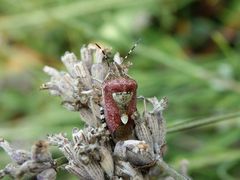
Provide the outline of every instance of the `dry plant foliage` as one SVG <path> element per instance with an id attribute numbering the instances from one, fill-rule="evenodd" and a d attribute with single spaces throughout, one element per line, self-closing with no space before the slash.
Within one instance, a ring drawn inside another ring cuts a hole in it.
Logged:
<path id="1" fill-rule="evenodd" d="M 186 167 L 186 163 L 183 163 L 181 174 L 170 167 L 163 161 L 163 157 L 166 145 L 165 137 L 166 133 L 165 120 L 163 117 L 163 112 L 167 106 L 167 98 L 159 100 L 155 97 L 151 98 L 139 97 L 136 96 L 137 83 L 127 74 L 130 63 L 127 59 L 127 55 L 124 59 L 117 53 L 111 58 L 111 52 L 107 49 L 101 49 L 97 44 L 90 44 L 81 48 L 81 60 L 78 60 L 76 56 L 72 53 L 67 52 L 62 57 L 62 61 L 66 67 L 67 72 L 60 71 L 48 66 L 44 67 L 44 71 L 51 77 L 50 81 L 40 87 L 47 90 L 53 95 L 62 97 L 62 105 L 69 110 L 79 112 L 82 120 L 85 122 L 85 127 L 81 129 L 75 127 L 72 131 L 72 139 L 67 138 L 66 134 L 63 133 L 48 135 L 47 140 L 40 140 L 33 145 L 31 152 L 13 149 L 5 139 L 0 139 L 0 145 L 8 154 L 12 160 L 0 173 L 1 178 L 7 175 L 13 178 L 18 179 L 34 176 L 38 179 L 45 179 L 49 180 L 56 179 L 56 175 L 60 165 L 80 179 L 94 180 L 117 179 L 148 179 L 157 169 L 161 171 L 160 179 L 188 179 Z M 52 158 L 51 154 L 48 149 L 48 145 L 57 146 L 67 160 L 65 163 L 60 163 Z M 137 102 L 143 101 L 144 107 L 141 113 L 137 109 Z M 129 55 L 135 47 L 130 50 Z"/>

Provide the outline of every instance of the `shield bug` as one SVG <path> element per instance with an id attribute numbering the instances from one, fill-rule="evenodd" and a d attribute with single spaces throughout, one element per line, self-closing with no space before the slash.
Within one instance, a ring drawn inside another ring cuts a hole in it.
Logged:
<path id="1" fill-rule="evenodd" d="M 137 82 L 124 73 L 125 71 L 123 67 L 115 62 L 112 62 L 110 68 L 110 72 L 105 80 L 104 80 L 102 88 L 103 94 L 103 104 L 105 119 L 109 130 L 112 134 L 116 140 L 123 140 L 131 138 L 132 134 L 133 134 L 134 122 L 132 118 L 133 113 L 137 111 L 136 100 Z M 136 46 L 136 43 L 130 50 L 124 59 L 125 59 L 129 56 Z"/>
<path id="2" fill-rule="evenodd" d="M 136 81 L 128 77 L 117 77 L 117 78 L 106 80 L 103 85 L 103 91 L 104 109 L 105 119 L 108 127 L 110 131 L 116 139 L 122 140 L 127 139 L 132 135 L 134 124 L 134 122 L 131 117 L 133 113 L 137 110 L 136 107 L 136 95 L 137 85 Z"/>

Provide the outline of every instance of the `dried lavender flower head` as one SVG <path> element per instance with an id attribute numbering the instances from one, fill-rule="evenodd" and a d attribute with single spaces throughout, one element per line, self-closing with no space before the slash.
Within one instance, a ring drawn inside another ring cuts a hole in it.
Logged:
<path id="1" fill-rule="evenodd" d="M 31 152 L 31 159 L 37 162 L 48 162 L 52 161 L 52 158 L 51 153 L 50 153 L 48 148 L 49 146 L 48 142 L 43 140 L 41 140 L 37 141 L 32 147 Z"/>
<path id="2" fill-rule="evenodd" d="M 31 152 L 24 151 L 13 149 L 7 141 L 0 139 L 0 145 L 9 155 L 13 161 L 2 170 L 0 170 L 0 178 L 9 175 L 13 178 L 17 179 L 31 175 L 35 176 L 39 180 L 52 180 L 56 179 L 56 163 L 52 158 L 51 154 L 48 149 L 49 145 L 57 146 L 67 160 L 63 165 L 66 170 L 81 179 L 95 180 L 114 179 L 118 180 L 123 179 L 136 179 L 140 180 L 147 179 L 151 168 L 157 165 L 161 166 L 168 174 L 176 179 L 187 179 L 169 167 L 163 160 L 163 150 L 166 144 L 165 137 L 166 133 L 165 120 L 163 117 L 163 111 L 167 106 L 167 99 L 148 98 L 140 97 L 138 99 L 142 100 L 144 105 L 143 113 L 137 110 L 137 82 L 127 74 L 130 63 L 126 60 L 136 46 L 136 43 L 124 59 L 117 53 L 111 58 L 108 57 L 109 51 L 103 50 L 99 45 L 90 44 L 81 48 L 81 61 L 72 53 L 67 51 L 61 59 L 67 70 L 67 72 L 57 70 L 49 66 L 44 67 L 44 71 L 51 76 L 50 81 L 41 86 L 42 89 L 47 89 L 53 95 L 61 96 L 63 106 L 72 111 L 79 111 L 81 118 L 87 124 L 83 129 L 73 128 L 72 133 L 72 139 L 67 138 L 66 133 L 61 133 L 52 135 L 48 135 L 48 141 L 42 140 L 36 142 L 32 147 Z M 152 109 L 147 109 L 147 104 L 151 105 Z M 105 123 L 103 116 L 102 111 L 105 116 Z"/>
<path id="3" fill-rule="evenodd" d="M 47 89 L 52 95 L 56 95 L 62 97 L 62 103 L 68 110 L 79 111 L 81 117 L 87 124 L 84 129 L 73 128 L 72 135 L 72 140 L 68 139 L 63 133 L 48 136 L 50 144 L 57 146 L 67 159 L 68 161 L 64 168 L 81 179 L 96 179 L 100 180 L 107 179 L 122 179 L 126 178 L 135 179 L 147 179 L 149 168 L 161 163 L 155 163 L 162 159 L 163 151 L 166 143 L 165 138 L 166 131 L 165 120 L 163 117 L 163 111 L 167 106 L 167 99 L 148 98 L 140 97 L 144 104 L 144 108 L 143 112 L 138 112 L 136 102 L 137 104 L 137 82 L 127 74 L 130 63 L 125 60 L 137 45 L 133 46 L 125 58 L 120 57 L 119 53 L 115 54 L 112 59 L 107 55 L 110 53 L 103 49 L 98 44 L 90 44 L 81 48 L 81 61 L 74 54 L 68 52 L 61 58 L 68 72 L 60 72 L 53 68 L 46 66 L 43 70 L 52 77 L 50 81 L 42 85 L 42 89 Z M 104 112 L 106 124 L 103 119 L 101 112 Z M 153 109 L 147 109 L 147 104 L 151 105 Z"/>
<path id="4" fill-rule="evenodd" d="M 2 147 L 11 158 L 12 162 L 7 165 L 6 165 L 4 169 L 0 170 L 0 178 L 2 178 L 8 175 L 14 179 L 20 179 L 24 177 L 27 178 L 34 176 L 39 180 L 43 177 L 48 180 L 57 178 L 56 177 L 56 172 L 54 169 L 53 160 L 49 151 L 47 141 L 43 140 L 37 141 L 32 147 L 32 152 L 16 149 L 9 144 L 6 140 L 2 139 L 0 141 L 0 147 Z"/>

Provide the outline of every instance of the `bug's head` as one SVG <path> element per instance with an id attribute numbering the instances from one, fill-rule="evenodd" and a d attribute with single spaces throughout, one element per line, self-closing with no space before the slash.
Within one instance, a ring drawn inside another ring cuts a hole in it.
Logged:
<path id="1" fill-rule="evenodd" d="M 123 107 L 127 105 L 130 101 L 132 99 L 133 93 L 134 92 L 129 91 L 126 91 L 122 92 L 116 92 L 112 93 L 112 96 L 114 100 L 117 104 L 118 106 Z"/>

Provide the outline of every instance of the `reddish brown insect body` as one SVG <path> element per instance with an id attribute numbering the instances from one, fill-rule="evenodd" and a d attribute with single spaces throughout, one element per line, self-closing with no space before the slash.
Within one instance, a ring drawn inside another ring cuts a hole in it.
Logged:
<path id="1" fill-rule="evenodd" d="M 134 121 L 132 120 L 131 116 L 136 110 L 136 95 L 137 85 L 136 81 L 128 77 L 117 77 L 117 78 L 106 80 L 103 85 L 103 90 L 104 108 L 105 116 L 107 125 L 110 131 L 116 138 L 117 139 L 121 140 L 128 139 L 128 137 L 132 135 L 134 125 Z"/>

